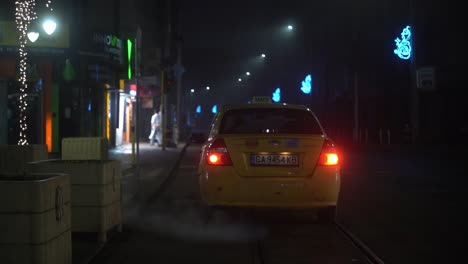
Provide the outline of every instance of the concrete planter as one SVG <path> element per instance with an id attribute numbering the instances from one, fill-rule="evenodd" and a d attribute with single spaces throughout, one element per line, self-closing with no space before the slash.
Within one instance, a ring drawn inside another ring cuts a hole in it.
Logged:
<path id="1" fill-rule="evenodd" d="M 107 242 L 107 233 L 111 228 L 116 227 L 119 232 L 123 231 L 122 230 L 122 219 L 121 202 L 117 200 L 116 202 L 102 206 L 73 206 L 72 210 L 73 210 L 72 222 L 73 224 L 73 231 L 80 232 L 96 232 L 98 241 L 103 242 Z"/>
<path id="2" fill-rule="evenodd" d="M 33 161 L 47 160 L 48 158 L 47 145 L 26 145 L 22 146 L 16 145 L 0 145 L 0 173 L 22 173 L 26 167 L 26 163 Z"/>
<path id="3" fill-rule="evenodd" d="M 102 137 L 79 137 L 77 138 L 64 138 L 62 141 L 62 160 L 75 160 L 73 161 L 82 160 L 108 160 L 108 148 L 107 139 Z"/>
<path id="4" fill-rule="evenodd" d="M 70 199 L 70 176 L 65 174 L 9 174 L 0 176 L 0 258 L 3 263 L 39 263 L 37 264 L 71 263 L 71 239 L 70 230 L 71 226 Z"/>
<path id="5" fill-rule="evenodd" d="M 53 160 L 45 160 L 47 161 L 32 162 L 28 165 L 28 169 L 32 172 L 39 173 L 65 173 L 70 175 L 71 179 L 71 207 L 72 213 L 71 228 L 72 232 L 96 232 L 98 236 L 98 240 L 102 242 L 107 242 L 107 232 L 112 228 L 117 227 L 120 232 L 122 219 L 121 212 L 121 165 L 120 161 L 113 160 L 103 161 L 75 161 Z"/>

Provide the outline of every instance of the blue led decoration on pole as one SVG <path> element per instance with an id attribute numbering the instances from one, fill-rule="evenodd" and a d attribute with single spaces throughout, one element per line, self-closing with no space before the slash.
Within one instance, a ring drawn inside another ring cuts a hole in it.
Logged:
<path id="1" fill-rule="evenodd" d="M 406 60 L 410 59 L 412 50 L 411 37 L 411 30 L 410 26 L 406 26 L 403 30 L 401 34 L 401 39 L 397 38 L 395 40 L 396 46 L 396 50 L 395 48 L 394 52 L 399 58 Z"/>
<path id="2" fill-rule="evenodd" d="M 282 89 L 278 88 L 273 92 L 272 96 L 272 100 L 275 102 L 280 102 L 281 98 L 281 90 Z"/>
<path id="3" fill-rule="evenodd" d="M 196 108 L 196 113 L 201 113 L 201 107 L 199 104 Z"/>
<path id="4" fill-rule="evenodd" d="M 308 74 L 303 82 L 302 80 L 302 85 L 301 89 L 303 93 L 307 94 L 311 94 L 312 88 L 312 77 L 309 73 L 309 76 Z"/>
<path id="5" fill-rule="evenodd" d="M 217 105 L 213 105 L 212 109 L 212 113 L 216 114 L 217 112 Z"/>

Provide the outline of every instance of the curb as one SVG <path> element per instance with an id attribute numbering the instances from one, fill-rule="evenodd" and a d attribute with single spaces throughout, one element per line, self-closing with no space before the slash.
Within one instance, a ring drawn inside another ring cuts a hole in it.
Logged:
<path id="1" fill-rule="evenodd" d="M 159 192 L 164 184 L 170 176 L 172 174 L 173 174 L 184 154 L 187 147 L 188 147 L 189 143 L 186 143 L 182 148 L 182 149 L 179 153 L 179 155 L 175 162 L 171 163 L 170 168 L 167 170 L 163 171 L 159 177 L 160 179 L 153 182 L 154 186 L 155 186 L 148 197 L 145 197 L 138 194 L 138 192 L 130 195 L 131 197 L 124 205 L 126 204 L 127 206 L 132 203 L 137 203 L 139 202 L 148 203 L 150 199 L 154 196 L 155 193 Z M 136 167 L 131 167 L 124 170 L 127 174 L 134 174 L 136 169 Z M 136 183 L 139 184 L 141 183 Z"/>
<path id="2" fill-rule="evenodd" d="M 168 181 L 175 172 L 181 160 L 185 153 L 186 149 L 190 144 L 191 143 L 187 142 L 182 149 L 178 157 L 171 167 L 167 172 L 163 174 L 160 181 L 156 183 L 156 188 L 155 186 L 154 190 L 151 195 L 142 201 L 146 204 L 147 204 L 153 199 L 157 198 L 162 189 L 167 185 L 169 181 Z"/>

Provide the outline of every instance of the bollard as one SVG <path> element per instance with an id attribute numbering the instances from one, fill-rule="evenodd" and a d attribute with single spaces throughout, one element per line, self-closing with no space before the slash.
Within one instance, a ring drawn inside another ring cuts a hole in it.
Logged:
<path id="1" fill-rule="evenodd" d="M 391 134 L 390 129 L 387 129 L 387 144 L 390 145 L 391 143 Z"/>
<path id="2" fill-rule="evenodd" d="M 379 128 L 379 143 L 382 144 L 383 140 L 382 130 L 383 129 Z"/>
<path id="3" fill-rule="evenodd" d="M 368 130 L 366 127 L 365 132 L 365 143 L 368 144 Z"/>

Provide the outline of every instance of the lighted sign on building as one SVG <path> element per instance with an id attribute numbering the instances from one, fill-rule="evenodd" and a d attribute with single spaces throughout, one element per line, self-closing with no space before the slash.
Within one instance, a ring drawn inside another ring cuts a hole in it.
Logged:
<path id="1" fill-rule="evenodd" d="M 130 84 L 129 88 L 130 87 L 129 95 L 130 94 L 132 96 L 136 96 L 137 94 L 137 85 L 135 84 Z"/>
<path id="2" fill-rule="evenodd" d="M 302 84 L 301 91 L 306 94 L 310 94 L 312 90 L 312 76 L 310 74 L 306 76 L 306 77 L 302 82 Z"/>
<path id="3" fill-rule="evenodd" d="M 281 98 L 281 89 L 279 87 L 273 92 L 272 96 L 272 100 L 275 102 L 280 102 Z"/>
<path id="4" fill-rule="evenodd" d="M 406 26 L 401 33 L 401 39 L 396 37 L 395 41 L 396 45 L 396 50 L 395 48 L 394 52 L 399 58 L 406 60 L 410 59 L 412 51 L 411 34 L 411 30 L 410 26 Z"/>
<path id="5" fill-rule="evenodd" d="M 129 80 L 132 79 L 132 54 L 133 44 L 131 40 L 129 39 L 127 39 L 127 64 L 128 76 L 127 76 Z"/>

